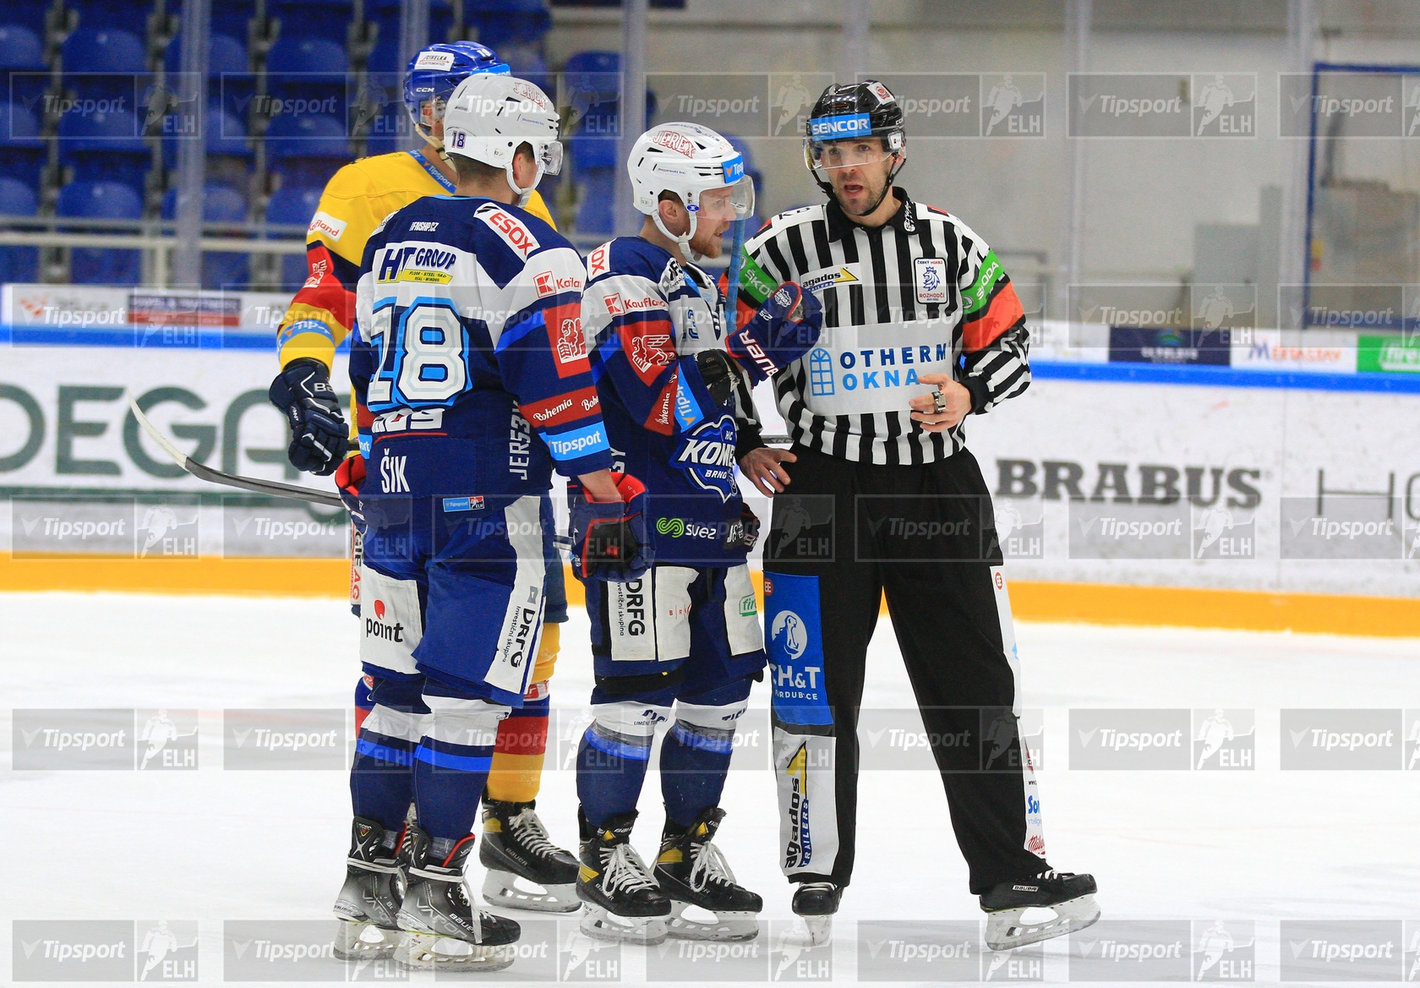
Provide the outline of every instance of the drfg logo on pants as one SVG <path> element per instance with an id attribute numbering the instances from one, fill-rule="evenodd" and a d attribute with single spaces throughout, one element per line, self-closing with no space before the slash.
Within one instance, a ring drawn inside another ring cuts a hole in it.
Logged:
<path id="1" fill-rule="evenodd" d="M 1282 981 L 1400 981 L 1403 975 L 1403 928 L 1400 920 L 1282 920 L 1280 928 L 1280 971 Z"/>
<path id="2" fill-rule="evenodd" d="M 980 921 L 863 921 L 858 924 L 858 981 L 914 981 L 923 983 L 1040 982 L 1044 980 L 1044 944 L 1035 944 L 1005 952 L 992 951 L 984 947 L 984 923 Z"/>
<path id="3" fill-rule="evenodd" d="M 1402 744 L 1403 712 L 1399 709 L 1282 709 L 1281 716 L 1281 769 L 1330 770 L 1400 769 L 1403 763 Z"/>

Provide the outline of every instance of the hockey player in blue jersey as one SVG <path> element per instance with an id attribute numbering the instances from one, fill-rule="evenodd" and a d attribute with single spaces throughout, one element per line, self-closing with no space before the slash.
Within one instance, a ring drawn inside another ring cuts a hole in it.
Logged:
<path id="1" fill-rule="evenodd" d="M 358 827 L 368 827 L 362 892 L 401 932 L 394 956 L 407 966 L 493 970 L 510 964 L 519 924 L 471 907 L 462 882 L 499 722 L 524 700 L 538 650 L 552 537 L 548 492 L 554 468 L 588 491 L 572 521 L 579 566 L 606 578 L 634 578 L 643 566 L 636 479 L 609 472 L 612 460 L 579 324 L 585 270 L 581 257 L 551 226 L 519 207 L 545 172 L 556 173 L 561 159 L 556 110 L 538 87 L 507 75 L 477 74 L 458 84 L 444 113 L 444 147 L 459 176 L 455 195 L 426 196 L 391 214 L 367 241 L 356 292 L 357 335 L 351 353 L 351 383 L 372 416 L 364 451 L 369 473 L 361 491 L 367 569 L 394 592 L 379 596 L 385 612 L 372 615 L 391 636 L 413 644 L 414 671 L 382 677 L 374 690 L 375 707 L 360 731 L 351 781 Z M 407 810 L 411 765 L 417 821 L 397 838 Z"/>
<path id="2" fill-rule="evenodd" d="M 746 939 L 755 936 L 762 898 L 738 885 L 713 839 L 725 813 L 719 807 L 738 719 L 767 661 L 746 559 L 759 525 L 742 501 L 734 475 L 739 424 L 751 418 L 748 381 L 807 352 L 818 337 L 819 305 L 793 285 L 783 286 L 741 333 L 731 333 L 715 281 L 691 260 L 717 256 L 728 224 L 753 212 L 753 187 L 738 152 L 719 134 L 690 122 L 653 127 L 636 141 L 628 164 L 636 208 L 647 215 L 639 235 L 615 239 L 591 252 L 581 317 L 609 437 L 623 468 L 646 483 L 645 512 L 655 565 L 639 581 L 618 583 L 596 578 L 585 580 L 594 659 L 593 721 L 579 744 L 577 776 L 582 832 L 578 893 L 587 905 L 582 928 L 591 936 L 654 943 L 669 936 L 696 939 Z M 655 730 L 673 717 L 659 763 L 667 817 L 653 874 L 629 844 Z M 696 922 L 683 914 L 690 905 L 714 914 L 711 922 Z"/>

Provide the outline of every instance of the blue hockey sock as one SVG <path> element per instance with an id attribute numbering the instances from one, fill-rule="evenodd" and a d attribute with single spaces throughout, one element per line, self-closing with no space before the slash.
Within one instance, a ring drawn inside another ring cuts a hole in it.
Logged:
<path id="1" fill-rule="evenodd" d="M 431 695 L 426 692 L 425 698 L 432 711 L 426 732 L 414 753 L 414 795 L 419 826 L 435 838 L 463 839 L 472 831 L 486 782 L 496 740 L 498 724 L 509 708 L 485 700 Z"/>
<path id="2" fill-rule="evenodd" d="M 412 777 L 415 749 L 424 729 L 424 719 L 428 710 L 420 696 L 423 684 L 422 677 L 377 679 L 372 694 L 373 708 L 360 727 L 350 778 L 353 814 L 374 821 L 397 833 L 403 825 L 412 796 Z"/>
<path id="3" fill-rule="evenodd" d="M 577 765 L 577 792 L 586 817 L 593 826 L 600 826 L 612 818 L 635 810 L 647 770 L 652 739 L 614 734 L 594 722 L 585 732 L 579 745 Z"/>
<path id="4" fill-rule="evenodd" d="M 663 794 L 668 820 L 682 827 L 690 825 L 701 811 L 719 804 L 732 755 L 734 730 L 695 725 L 678 719 L 667 734 L 661 750 L 660 767 Z"/>

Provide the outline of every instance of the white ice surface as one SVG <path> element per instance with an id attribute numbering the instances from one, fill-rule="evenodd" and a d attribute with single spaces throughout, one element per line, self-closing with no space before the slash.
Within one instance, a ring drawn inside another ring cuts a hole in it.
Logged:
<path id="1" fill-rule="evenodd" d="M 350 815 L 346 774 L 340 771 L 224 771 L 221 711 L 236 708 L 346 708 L 353 684 L 356 623 L 337 601 L 65 594 L 0 594 L 0 670 L 4 684 L 0 812 L 4 889 L 0 915 L 0 980 L 22 971 L 12 920 L 196 921 L 198 981 L 223 983 L 225 921 L 325 922 L 342 874 Z M 1280 771 L 1279 712 L 1285 708 L 1420 708 L 1420 641 L 1030 624 L 1017 627 L 1023 666 L 1022 705 L 1043 712 L 1045 765 L 1039 775 L 1051 864 L 1096 875 L 1106 920 L 1227 920 L 1254 924 L 1256 984 L 1279 980 L 1281 920 L 1384 920 L 1404 923 L 1404 975 L 1411 972 L 1420 924 L 1420 771 Z M 909 939 L 937 920 L 973 924 L 981 918 L 951 832 L 939 779 L 921 750 L 903 756 L 910 770 L 866 772 L 861 779 L 858 859 L 854 882 L 845 894 L 831 957 L 834 983 L 860 981 L 860 964 L 894 921 Z M 1251 771 L 1085 771 L 1067 766 L 1069 709 L 1122 707 L 1256 710 L 1256 768 Z M 189 772 L 12 770 L 12 711 L 37 707 L 199 710 L 199 768 Z M 742 883 L 764 894 L 769 931 L 757 968 L 736 957 L 691 969 L 705 982 L 768 979 L 782 961 L 791 890 L 777 870 L 773 780 L 768 771 L 735 771 L 728 781 L 720 843 Z M 554 708 L 580 709 L 591 687 L 585 616 L 573 610 L 554 684 Z M 865 708 L 912 711 L 895 645 L 885 620 L 873 643 Z M 516 982 L 520 971 L 546 978 L 604 973 L 638 984 L 653 967 L 645 949 L 624 947 L 612 968 L 568 970 L 564 935 L 558 968 L 523 962 L 484 981 Z M 573 773 L 550 764 L 538 808 L 557 842 L 571 847 L 576 835 Z M 649 860 L 662 818 L 654 772 L 643 794 L 637 844 Z M 1049 983 L 1068 979 L 1068 940 L 1047 943 L 1037 974 Z M 752 707 L 767 709 L 767 686 L 759 686 Z"/>

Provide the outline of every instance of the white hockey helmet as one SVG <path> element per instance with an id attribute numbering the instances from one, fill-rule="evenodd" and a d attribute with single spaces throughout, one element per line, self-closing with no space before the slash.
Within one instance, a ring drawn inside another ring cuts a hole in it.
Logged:
<path id="1" fill-rule="evenodd" d="M 555 175 L 560 172 L 563 148 L 559 140 L 559 118 L 554 104 L 540 88 L 531 82 L 507 75 L 480 73 L 469 76 L 455 88 L 444 111 L 444 146 L 447 154 L 464 156 L 486 164 L 505 168 L 509 185 L 524 202 L 545 173 Z M 524 144 L 531 146 L 539 170 L 531 186 L 524 188 L 518 187 L 513 174 L 513 162 L 516 150 Z"/>
<path id="2" fill-rule="evenodd" d="M 635 209 L 652 217 L 658 229 L 685 249 L 696 232 L 701 192 L 725 188 L 731 189 L 731 204 L 738 219 L 752 215 L 754 207 L 753 180 L 745 174 L 743 156 L 724 137 L 709 128 L 690 122 L 670 122 L 652 128 L 637 138 L 628 161 L 628 170 L 632 184 Z M 689 230 L 683 235 L 674 235 L 664 228 L 658 209 L 659 196 L 665 192 L 675 193 L 689 213 Z"/>

